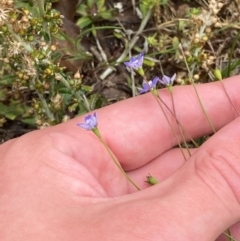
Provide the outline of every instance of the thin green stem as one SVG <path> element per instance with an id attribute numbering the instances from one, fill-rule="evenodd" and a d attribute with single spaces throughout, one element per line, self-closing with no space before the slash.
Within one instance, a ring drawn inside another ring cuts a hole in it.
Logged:
<path id="1" fill-rule="evenodd" d="M 187 161 L 186 157 L 182 149 L 182 147 L 180 142 L 175 131 L 170 122 L 161 104 L 161 101 L 165 106 L 171 113 L 175 119 L 177 123 L 181 126 L 180 122 L 179 122 L 174 114 L 170 109 L 163 101 L 160 97 L 157 91 L 156 93 L 155 90 L 151 88 L 151 87 L 148 82 L 146 77 L 143 73 L 142 77 L 143 77 L 145 82 L 148 84 L 149 88 L 150 89 L 152 94 L 160 107 L 168 123 L 175 138 L 182 154 L 184 158 L 185 161 Z M 182 131 L 180 130 L 181 133 L 186 144 L 186 142 Z M 189 155 L 191 156 L 191 155 L 188 148 Z M 178 127 L 180 128 L 179 125 Z"/>
<path id="2" fill-rule="evenodd" d="M 228 59 L 227 74 L 228 76 L 226 77 L 230 77 L 231 72 L 231 68 L 232 60 L 235 48 L 237 43 L 239 42 L 240 33 L 239 31 L 236 37 L 233 42 L 232 46 L 230 50 L 229 57 L 228 55 L 229 59 Z"/>
<path id="3" fill-rule="evenodd" d="M 55 120 L 54 114 L 53 114 L 49 108 L 49 107 L 43 95 L 44 94 L 41 94 L 35 87 L 35 89 L 45 111 L 47 116 L 51 122 L 54 122 Z M 32 82 L 34 86 L 36 86 L 36 82 L 35 78 L 32 78 L 31 82 Z"/>
<path id="4" fill-rule="evenodd" d="M 175 106 L 175 104 L 172 89 L 170 92 L 172 101 L 173 109 L 174 118 L 175 118 L 177 125 L 182 137 L 183 141 L 184 144 L 186 148 L 189 155 L 190 157 L 191 155 L 191 153 L 187 144 L 183 131 L 181 126 L 177 120 Z"/>
<path id="5" fill-rule="evenodd" d="M 74 91 L 74 94 L 77 99 L 78 99 L 79 103 L 84 102 L 85 105 L 82 106 L 84 107 L 86 111 L 91 111 L 91 109 L 87 99 L 85 95 L 81 96 L 77 91 Z M 65 79 L 63 75 L 60 75 L 60 77 L 61 77 L 59 81 L 66 87 L 71 91 L 73 91 L 70 85 L 66 79 Z"/>
<path id="6" fill-rule="evenodd" d="M 96 127 L 96 129 L 92 131 L 97 135 L 99 139 L 106 149 L 112 159 L 115 164 L 123 174 L 130 183 L 139 191 L 141 190 L 138 186 L 130 177 L 124 170 L 120 164 L 116 157 L 106 143 L 102 137 L 98 129 Z"/>
<path id="7" fill-rule="evenodd" d="M 240 116 L 240 114 L 235 106 L 232 101 L 226 90 L 224 85 L 222 81 L 222 79 L 220 79 L 220 82 L 228 99 L 231 104 L 233 107 L 238 116 Z"/>
<path id="8" fill-rule="evenodd" d="M 232 237 L 231 234 L 229 227 L 226 231 L 225 233 L 224 231 L 224 234 L 226 237 L 228 241 L 238 241 Z"/>
<path id="9" fill-rule="evenodd" d="M 168 117 L 167 116 L 161 104 L 161 101 L 159 101 L 159 97 L 158 93 L 156 97 L 154 90 L 151 90 L 151 94 L 152 93 L 154 97 L 161 109 L 168 123 L 175 138 L 182 154 L 185 160 L 186 161 L 187 161 L 186 157 L 182 149 L 181 144 L 174 129 L 171 124 Z M 147 83 L 149 82 L 145 80 Z"/>
<path id="10" fill-rule="evenodd" d="M 40 99 L 43 106 L 47 115 L 51 122 L 52 122 L 56 119 L 55 118 L 53 114 L 50 110 L 46 101 L 41 93 L 37 92 L 39 99 Z"/>
<path id="11" fill-rule="evenodd" d="M 216 131 L 209 117 L 206 112 L 199 95 L 194 82 L 193 79 L 192 74 L 190 70 L 183 50 L 181 45 L 180 43 L 179 47 L 182 53 L 186 67 L 187 67 L 189 78 L 196 94 L 198 100 L 200 104 L 202 110 L 208 122 L 214 133 L 216 133 Z"/>
<path id="12" fill-rule="evenodd" d="M 175 119 L 177 123 L 181 128 L 184 132 L 184 128 L 183 127 L 177 118 L 171 110 L 161 98 L 159 95 L 157 97 L 167 109 L 173 116 Z M 199 147 L 199 146 L 191 137 L 188 133 L 186 133 L 188 138 L 189 138 L 189 140 L 196 146 L 194 147 Z"/>

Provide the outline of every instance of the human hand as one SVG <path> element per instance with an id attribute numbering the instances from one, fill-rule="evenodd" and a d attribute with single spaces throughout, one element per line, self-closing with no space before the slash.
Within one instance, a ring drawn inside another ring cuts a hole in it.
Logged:
<path id="1" fill-rule="evenodd" d="M 125 240 L 201 240 L 212 241 L 230 226 L 238 222 L 240 215 L 239 208 L 240 192 L 239 184 L 240 178 L 240 122 L 219 82 L 197 86 L 203 104 L 214 126 L 218 132 L 199 148 L 192 151 L 193 155 L 185 162 L 180 151 L 176 146 L 176 141 L 166 120 L 151 94 L 148 94 L 120 102 L 97 111 L 101 134 L 126 171 L 142 190 L 136 191 L 114 164 L 105 149 L 94 134 L 81 129 L 75 125 L 83 120 L 82 116 L 60 125 L 31 133 L 3 144 L 0 148 L 0 240 L 7 241 L 20 240 L 33 241 L 90 240 L 118 241 Z M 200 107 L 192 86 L 174 87 L 173 92 L 178 118 L 184 129 L 193 138 L 212 133 Z M 239 87 L 240 89 L 239 77 L 234 77 L 224 82 L 227 92 L 238 110 L 240 110 Z M 159 184 L 151 187 L 143 181 L 148 173 L 160 180 Z M 159 90 L 160 96 L 168 106 L 173 106 L 168 90 Z M 235 238 L 240 238 L 239 225 L 230 230 Z M 169 113 L 169 117 L 174 124 L 174 119 Z"/>

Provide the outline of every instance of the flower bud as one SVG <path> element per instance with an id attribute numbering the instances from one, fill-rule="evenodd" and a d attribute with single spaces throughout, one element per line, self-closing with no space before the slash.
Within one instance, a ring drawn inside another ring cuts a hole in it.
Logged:
<path id="1" fill-rule="evenodd" d="M 205 32 L 208 34 L 212 32 L 211 28 L 210 27 L 206 27 Z"/>
<path id="2" fill-rule="evenodd" d="M 221 9 L 223 7 L 223 3 L 219 2 L 217 5 L 218 9 Z"/>
<path id="3" fill-rule="evenodd" d="M 219 80 L 222 80 L 222 75 L 220 70 L 219 69 L 215 69 L 213 73 L 215 77 Z"/>
<path id="4" fill-rule="evenodd" d="M 212 10 L 213 14 L 215 14 L 216 15 L 219 11 L 220 10 L 215 8 Z"/>
<path id="5" fill-rule="evenodd" d="M 212 24 L 218 23 L 216 22 L 218 21 L 217 17 L 211 17 L 211 20 Z"/>
<path id="6" fill-rule="evenodd" d="M 199 80 L 199 74 L 196 74 L 193 76 L 194 80 Z"/>
<path id="7" fill-rule="evenodd" d="M 51 45 L 50 50 L 52 51 L 56 51 L 57 48 L 56 45 Z"/>
<path id="8" fill-rule="evenodd" d="M 62 119 L 62 122 L 68 122 L 66 121 L 70 120 L 70 116 L 66 115 L 64 115 Z"/>
<path id="9" fill-rule="evenodd" d="M 158 183 L 158 180 L 149 174 L 146 178 L 147 178 L 147 181 L 145 181 L 151 185 L 154 185 Z"/>
<path id="10" fill-rule="evenodd" d="M 62 77 L 60 74 L 56 74 L 55 77 L 56 80 L 59 81 L 63 78 Z"/>
<path id="11" fill-rule="evenodd" d="M 204 42 L 208 41 L 208 37 L 206 35 L 202 37 L 202 39 Z"/>
<path id="12" fill-rule="evenodd" d="M 80 79 L 81 77 L 80 72 L 79 74 L 79 69 L 74 75 L 75 80 L 76 79 Z"/>
<path id="13" fill-rule="evenodd" d="M 137 71 L 139 75 L 144 76 L 144 74 L 145 76 L 144 71 L 142 67 L 140 68 L 138 68 Z"/>

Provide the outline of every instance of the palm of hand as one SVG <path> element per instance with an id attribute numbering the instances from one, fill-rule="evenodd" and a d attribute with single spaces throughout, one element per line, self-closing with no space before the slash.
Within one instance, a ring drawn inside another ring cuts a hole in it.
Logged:
<path id="1" fill-rule="evenodd" d="M 106 150 L 96 136 L 90 132 L 80 131 L 77 126 L 75 131 L 73 124 L 73 129 L 64 133 L 62 126 L 56 127 L 54 131 L 43 130 L 35 136 L 36 133 L 25 136 L 25 141 L 21 143 L 21 147 L 17 147 L 16 156 L 15 161 L 21 150 L 29 149 L 29 152 L 25 153 L 25 157 L 20 159 L 18 171 L 23 173 L 24 179 L 28 178 L 30 183 L 37 178 L 40 188 L 45 183 L 49 183 L 59 190 L 60 194 L 65 193 L 69 196 L 90 197 L 107 197 L 120 196 L 137 191 L 126 179 L 113 162 Z M 136 161 L 136 170 L 132 169 L 129 173 L 142 189 L 150 186 L 144 182 L 148 173 L 154 172 L 157 164 L 153 161 L 148 165 L 148 159 L 143 167 L 139 166 Z M 178 161 L 174 167 L 167 168 L 167 176 L 183 163 L 183 158 L 176 148 L 164 154 L 162 159 L 160 154 L 155 162 L 164 163 L 178 156 Z M 166 167 L 162 172 L 166 173 Z M 76 136 L 76 131 L 80 132 Z M 33 141 L 37 139 L 37 143 Z"/>
<path id="2" fill-rule="evenodd" d="M 2 156 L 6 161 L 4 169 L 11 169 L 11 172 L 6 172 L 3 177 L 7 184 L 7 180 L 16 179 L 18 182 L 11 183 L 8 188 L 18 191 L 6 199 L 16 200 L 16 207 L 23 206 L 34 214 L 34 221 L 29 220 L 30 223 L 22 222 L 23 219 L 16 221 L 16 225 L 23 227 L 36 224 L 37 228 L 41 224 L 45 229 L 50 231 L 48 225 L 52 220 L 56 220 L 56 229 L 65 226 L 58 233 L 59 237 L 64 236 L 70 231 L 68 221 L 76 228 L 73 232 L 76 236 L 85 229 L 82 225 L 80 232 L 76 223 L 81 223 L 84 216 L 88 214 L 89 210 L 95 210 L 96 215 L 100 212 L 102 216 L 109 206 L 125 202 L 129 205 L 135 207 L 136 205 L 131 201 L 136 197 L 131 195 L 130 198 L 126 194 L 136 192 L 135 188 L 129 183 L 113 162 L 105 149 L 99 140 L 93 133 L 82 130 L 76 126 L 77 121 L 73 120 L 67 123 L 57 126 L 50 129 L 46 129 L 28 134 L 19 139 L 13 140 L 5 144 L 3 152 L 7 153 L 11 152 L 13 156 Z M 146 176 L 149 172 L 154 175 L 154 170 L 157 164 L 151 154 L 156 155 L 155 147 L 143 150 L 137 142 L 132 144 L 133 148 L 127 149 L 123 144 L 126 140 L 126 138 L 117 138 L 108 142 L 112 144 L 111 148 L 125 168 L 129 170 L 129 174 L 133 179 L 141 188 L 145 188 L 150 185 L 144 182 Z M 113 216 L 124 213 L 120 210 L 114 209 Z M 140 194 L 142 199 L 146 198 L 148 194 Z M 32 229 L 33 235 L 40 231 Z M 22 232 L 23 238 L 27 235 Z M 140 192 L 136 193 L 138 199 Z M 112 197 L 120 197 L 117 199 L 112 199 Z M 89 228 L 86 223 L 86 230 Z M 156 137 L 152 137 L 154 142 Z M 168 172 L 177 168 L 175 167 Z M 135 138 L 132 134 L 131 138 Z"/>

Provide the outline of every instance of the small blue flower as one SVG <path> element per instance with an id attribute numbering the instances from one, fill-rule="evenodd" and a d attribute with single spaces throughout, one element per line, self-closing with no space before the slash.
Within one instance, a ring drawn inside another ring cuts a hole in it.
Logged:
<path id="1" fill-rule="evenodd" d="M 137 58 L 133 57 L 132 56 L 129 62 L 124 62 L 124 63 L 126 66 L 134 69 L 137 70 L 140 68 L 142 68 L 142 66 L 144 58 L 144 54 L 142 51 L 142 54 L 141 52 Z"/>
<path id="2" fill-rule="evenodd" d="M 159 77 L 156 76 L 152 81 L 150 81 L 152 80 L 148 81 L 148 85 L 145 81 L 142 86 L 143 87 L 141 91 L 140 90 L 140 94 L 145 93 L 151 90 L 152 89 L 156 88 L 157 82 L 159 81 Z"/>
<path id="3" fill-rule="evenodd" d="M 166 86 L 172 86 L 174 81 L 176 77 L 176 72 L 171 78 L 165 75 L 163 75 L 162 79 L 159 80 L 161 84 L 165 85 Z"/>
<path id="4" fill-rule="evenodd" d="M 90 130 L 89 131 L 94 129 L 96 128 L 98 124 L 97 119 L 96 112 L 93 112 L 95 113 L 91 116 L 92 115 L 87 115 L 85 118 L 85 123 L 78 123 L 77 125 L 82 128 L 86 130 Z"/>

